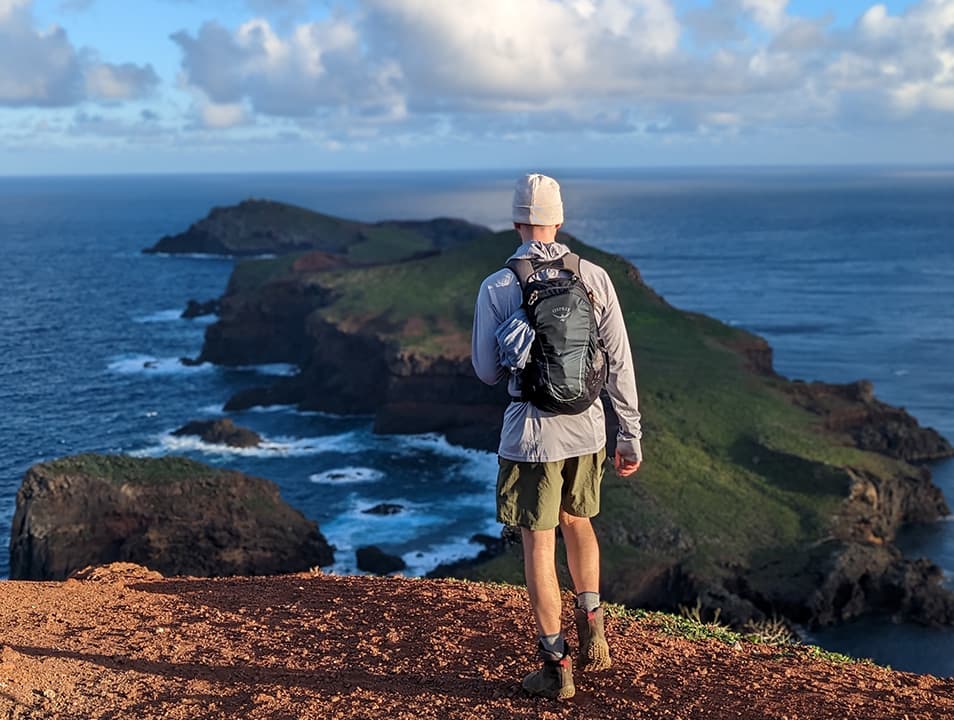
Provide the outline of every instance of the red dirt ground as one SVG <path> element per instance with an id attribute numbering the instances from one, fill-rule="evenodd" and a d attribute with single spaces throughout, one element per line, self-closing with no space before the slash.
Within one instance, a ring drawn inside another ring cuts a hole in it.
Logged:
<path id="1" fill-rule="evenodd" d="M 537 666 L 528 602 L 522 589 L 460 582 L 300 574 L 274 577 L 209 579 L 165 578 L 137 566 L 113 565 L 84 572 L 65 582 L 0 582 L 0 718 L 180 719 L 427 718 L 601 718 L 709 720 L 728 718 L 748 720 L 918 720 L 954 718 L 954 680 L 896 672 L 865 663 L 833 663 L 811 657 L 807 649 L 686 639 L 665 634 L 652 619 L 609 618 L 607 628 L 615 667 L 602 673 L 576 675 L 577 696 L 563 703 L 525 697 L 519 687 L 520 677 Z"/>

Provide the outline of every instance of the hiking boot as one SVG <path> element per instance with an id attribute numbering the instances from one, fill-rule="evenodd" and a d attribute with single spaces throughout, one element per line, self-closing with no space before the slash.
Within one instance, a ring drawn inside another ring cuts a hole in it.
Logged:
<path id="1" fill-rule="evenodd" d="M 572 698 L 575 694 L 575 687 L 573 683 L 572 666 L 569 656 L 569 646 L 565 645 L 564 654 L 560 660 L 544 660 L 542 668 L 527 675 L 522 682 L 523 689 L 530 695 L 560 700 Z"/>
<path id="2" fill-rule="evenodd" d="M 602 606 L 589 612 L 580 608 L 574 608 L 574 616 L 578 633 L 580 650 L 577 662 L 578 669 L 584 671 L 593 671 L 606 669 L 611 667 L 611 661 L 609 651 L 604 632 L 604 615 Z"/>

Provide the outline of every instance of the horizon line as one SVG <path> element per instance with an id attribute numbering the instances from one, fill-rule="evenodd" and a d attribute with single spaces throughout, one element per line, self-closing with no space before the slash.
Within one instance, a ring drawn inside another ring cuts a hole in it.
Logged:
<path id="1" fill-rule="evenodd" d="M 851 171 L 868 170 L 954 173 L 954 163 L 910 163 L 860 162 L 856 163 L 789 163 L 767 164 L 680 164 L 571 166 L 544 168 L 538 166 L 518 167 L 448 167 L 336 169 L 319 169 L 311 170 L 293 169 L 179 170 L 96 172 L 30 173 L 0 173 L 0 180 L 89 178 L 160 177 L 192 176 L 197 177 L 256 175 L 388 175 L 471 173 L 487 174 L 525 172 L 529 169 L 564 174 L 587 172 L 651 172 L 684 171 L 705 172 L 746 171 L 750 172 L 793 171 Z"/>

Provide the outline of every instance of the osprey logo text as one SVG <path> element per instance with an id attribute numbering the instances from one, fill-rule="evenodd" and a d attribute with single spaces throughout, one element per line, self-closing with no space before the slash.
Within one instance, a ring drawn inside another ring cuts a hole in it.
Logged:
<path id="1" fill-rule="evenodd" d="M 565 306 L 560 306 L 552 309 L 551 312 L 552 316 L 561 322 L 565 322 L 570 315 L 572 311 L 571 307 Z"/>

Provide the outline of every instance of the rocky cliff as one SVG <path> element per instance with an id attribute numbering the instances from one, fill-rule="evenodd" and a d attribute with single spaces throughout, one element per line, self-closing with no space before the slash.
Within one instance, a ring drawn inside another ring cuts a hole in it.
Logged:
<path id="1" fill-rule="evenodd" d="M 606 267 L 618 291 L 637 364 L 645 431 L 646 462 L 637 477 L 624 480 L 609 473 L 603 487 L 604 510 L 597 526 L 604 546 L 606 595 L 627 604 L 670 608 L 697 600 L 739 623 L 780 610 L 803 622 L 827 623 L 879 608 L 924 621 L 951 622 L 951 594 L 940 586 L 935 567 L 902 559 L 891 543 L 901 524 L 934 520 L 949 511 L 927 471 L 911 464 L 952 455 L 951 444 L 903 411 L 877 401 L 868 383 L 839 386 L 791 382 L 773 372 L 771 349 L 764 339 L 702 315 L 674 309 L 645 284 L 632 264 L 562 235 L 578 253 Z M 374 414 L 378 432 L 443 432 L 455 443 L 495 450 L 506 389 L 486 387 L 474 378 L 469 358 L 472 305 L 481 279 L 499 267 L 518 242 L 515 233 L 484 233 L 465 241 L 434 243 L 431 255 L 394 263 L 382 257 L 361 267 L 306 258 L 303 254 L 238 264 L 221 303 L 219 321 L 209 327 L 200 358 L 218 363 L 297 362 L 301 373 L 266 387 L 241 392 L 226 407 L 296 402 L 301 408 Z M 456 572 L 476 578 L 520 580 L 519 559 L 507 552 Z"/>
<path id="2" fill-rule="evenodd" d="M 123 456 L 81 455 L 35 465 L 27 471 L 18 493 L 10 544 L 11 579 L 60 579 L 85 566 L 120 561 L 139 563 L 164 574 L 183 574 L 201 576 L 256 575 L 298 571 L 332 563 L 332 551 L 315 524 L 283 502 L 274 483 L 237 472 L 217 469 L 183 458 L 140 459 Z"/>

